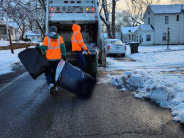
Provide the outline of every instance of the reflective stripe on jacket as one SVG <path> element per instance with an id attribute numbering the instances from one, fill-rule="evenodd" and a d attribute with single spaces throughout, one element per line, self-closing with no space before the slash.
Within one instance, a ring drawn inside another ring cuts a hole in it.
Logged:
<path id="1" fill-rule="evenodd" d="M 61 53 L 60 44 L 64 43 L 62 37 L 60 36 L 59 35 L 58 39 L 53 39 L 47 36 L 44 38 L 43 45 L 44 45 L 48 47 L 47 50 L 46 54 L 46 58 L 49 60 L 61 59 Z"/>
<path id="2" fill-rule="evenodd" d="M 82 51 L 82 49 L 87 50 L 87 48 L 83 40 L 82 35 L 80 32 L 81 29 L 79 25 L 75 24 L 73 24 L 72 29 L 74 33 L 73 34 L 71 38 L 72 46 L 72 51 Z"/>

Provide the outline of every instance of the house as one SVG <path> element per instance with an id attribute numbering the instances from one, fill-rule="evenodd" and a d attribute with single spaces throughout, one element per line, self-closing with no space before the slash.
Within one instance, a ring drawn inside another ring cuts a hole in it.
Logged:
<path id="1" fill-rule="evenodd" d="M 153 30 L 154 34 L 150 33 L 151 37 L 151 40 L 153 37 L 153 44 L 156 45 L 167 44 L 169 41 L 169 44 L 184 44 L 184 4 L 176 4 L 174 5 L 149 5 L 146 10 L 144 16 L 144 25 L 150 25 Z M 142 44 L 144 45 L 148 44 L 144 42 L 148 39 L 145 39 L 147 38 L 143 39 Z M 142 30 L 139 30 L 140 32 L 136 32 L 140 35 Z"/>
<path id="2" fill-rule="evenodd" d="M 103 33 L 102 36 L 104 39 L 105 40 L 109 39 L 107 33 Z M 119 39 L 119 33 L 117 31 L 115 34 L 115 39 Z"/>
<path id="3" fill-rule="evenodd" d="M 0 20 L 0 38 L 1 38 L 5 40 L 7 40 L 6 27 L 6 22 L 5 22 L 2 20 Z M 9 26 L 11 37 L 12 40 L 16 40 L 16 28 L 14 28 L 14 25 L 13 27 L 10 23 L 8 26 Z"/>
<path id="4" fill-rule="evenodd" d="M 138 28 L 138 26 L 134 26 L 136 27 L 120 27 L 119 38 L 123 43 L 135 42 L 136 41 L 136 37 L 135 32 Z"/>
<path id="5" fill-rule="evenodd" d="M 21 35 L 21 31 L 18 24 L 17 23 L 13 21 L 13 22 L 8 23 L 15 28 L 15 40 L 20 40 Z"/>
<path id="6" fill-rule="evenodd" d="M 135 38 L 136 36 L 135 41 L 140 43 L 140 45 L 153 45 L 154 41 L 153 43 L 154 39 L 154 31 L 151 25 L 143 24 L 144 25 L 139 25 L 138 29 L 135 31 Z"/>
<path id="7" fill-rule="evenodd" d="M 41 41 L 41 35 L 37 33 L 40 33 L 37 31 L 29 31 L 24 34 L 24 39 L 26 36 L 30 39 L 32 40 L 30 41 Z"/>

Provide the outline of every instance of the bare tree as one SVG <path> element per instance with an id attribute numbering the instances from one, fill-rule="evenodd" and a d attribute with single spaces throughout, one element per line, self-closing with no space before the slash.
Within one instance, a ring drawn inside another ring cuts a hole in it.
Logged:
<path id="1" fill-rule="evenodd" d="M 172 0 L 173 3 L 178 4 L 184 4 L 184 0 Z"/>
<path id="2" fill-rule="evenodd" d="M 118 0 L 112 0 L 112 23 L 111 27 L 112 33 L 112 38 L 115 38 L 115 33 L 116 29 L 115 31 L 116 26 L 115 28 L 115 23 L 116 9 L 116 4 Z"/>
<path id="3" fill-rule="evenodd" d="M 120 15 L 117 17 L 121 19 L 118 19 L 123 21 L 122 25 L 125 26 L 136 26 L 142 24 L 143 24 L 144 20 L 143 17 L 146 9 L 148 5 L 154 5 L 152 4 L 156 5 L 160 3 L 160 0 L 126 0 L 126 8 L 127 6 L 126 10 L 122 10 L 121 13 L 122 14 L 118 14 Z"/>
<path id="4" fill-rule="evenodd" d="M 31 0 L 27 1 L 19 0 L 7 0 L 8 5 L 8 9 L 9 19 L 10 20 L 16 21 L 19 25 L 20 28 L 22 32 L 23 35 L 25 31 L 26 30 L 30 30 L 39 29 L 43 36 L 44 36 L 45 20 L 45 0 Z M 26 15 L 26 17 L 23 16 Z"/>

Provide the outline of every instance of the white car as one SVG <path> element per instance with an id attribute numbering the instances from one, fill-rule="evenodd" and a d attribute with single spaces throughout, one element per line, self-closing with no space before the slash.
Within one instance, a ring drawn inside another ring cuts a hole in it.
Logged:
<path id="1" fill-rule="evenodd" d="M 107 56 L 114 55 L 120 55 L 124 57 L 125 57 L 126 53 L 126 45 L 122 43 L 122 41 L 118 39 L 108 39 L 106 40 L 105 41 L 106 54 Z"/>

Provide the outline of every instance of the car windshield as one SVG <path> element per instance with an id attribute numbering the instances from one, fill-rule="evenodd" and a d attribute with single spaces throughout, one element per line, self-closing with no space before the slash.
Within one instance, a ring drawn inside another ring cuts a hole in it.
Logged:
<path id="1" fill-rule="evenodd" d="M 120 41 L 112 41 L 109 43 L 114 44 L 124 44 Z"/>

